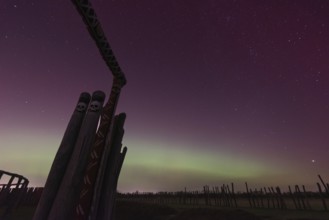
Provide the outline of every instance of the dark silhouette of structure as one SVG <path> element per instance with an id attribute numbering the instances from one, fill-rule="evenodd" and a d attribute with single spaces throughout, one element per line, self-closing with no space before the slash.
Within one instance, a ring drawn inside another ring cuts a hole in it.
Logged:
<path id="1" fill-rule="evenodd" d="M 18 206 L 25 193 L 29 183 L 28 179 L 20 175 L 1 170 L 0 171 L 0 179 L 2 183 L 4 178 L 5 180 L 6 176 L 9 177 L 8 182 L 6 183 L 0 184 L 0 207 L 5 207 L 5 210 L 2 217 L 3 218 L 11 213 L 12 210 Z"/>
<path id="2" fill-rule="evenodd" d="M 126 83 L 126 79 L 116 59 L 93 9 L 88 0 L 72 0 L 83 19 L 103 58 L 113 75 L 112 89 L 109 98 L 104 107 L 103 106 L 105 95 L 102 91 L 95 91 L 90 99 L 89 93 L 82 93 L 67 128 L 51 169 L 42 195 L 33 219 L 35 220 L 76 219 L 113 219 L 113 213 L 117 184 L 120 172 L 125 156 L 127 150 L 126 146 L 121 153 L 122 141 L 124 131 L 123 127 L 126 115 L 122 113 L 114 117 L 121 89 Z"/>

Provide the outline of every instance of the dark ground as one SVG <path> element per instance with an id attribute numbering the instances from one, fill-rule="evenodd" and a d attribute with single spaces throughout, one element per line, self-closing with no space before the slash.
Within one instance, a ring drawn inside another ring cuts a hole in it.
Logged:
<path id="1" fill-rule="evenodd" d="M 267 209 L 249 209 L 245 210 L 239 209 L 230 209 L 202 207 L 180 207 L 163 205 L 137 202 L 118 201 L 116 205 L 116 216 L 115 220 L 329 220 L 329 212 L 303 211 Z M 13 211 L 11 215 L 4 219 L 6 220 L 28 220 L 32 219 L 34 211 L 36 207 L 28 206 L 20 207 Z M 3 220 L 2 215 L 4 210 L 3 207 L 0 211 L 0 220 Z"/>
<path id="2" fill-rule="evenodd" d="M 132 202 L 124 202 L 122 201 L 117 204 L 116 216 L 116 220 L 174 220 L 259 220 L 263 219 L 252 214 L 242 210 L 225 210 L 221 209 L 201 208 L 197 208 L 179 209 L 163 205 L 151 204 L 140 203 Z"/>
<path id="3" fill-rule="evenodd" d="M 329 220 L 329 212 L 321 211 L 311 211 L 289 210 L 267 209 L 232 209 L 201 207 L 197 207 L 193 208 L 189 207 L 179 207 L 137 202 L 121 201 L 117 203 L 116 216 L 116 220 Z"/>

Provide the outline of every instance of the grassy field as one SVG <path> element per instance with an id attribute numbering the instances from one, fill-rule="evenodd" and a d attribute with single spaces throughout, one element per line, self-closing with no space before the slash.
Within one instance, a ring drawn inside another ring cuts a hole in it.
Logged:
<path id="1" fill-rule="evenodd" d="M 117 203 L 116 216 L 116 220 L 329 220 L 329 212 L 319 211 L 301 211 L 291 210 L 261 209 L 239 209 L 217 208 L 213 207 L 211 208 L 203 206 L 191 208 L 190 206 L 175 206 L 161 205 L 146 203 L 121 201 Z M 27 220 L 32 219 L 35 207 L 20 207 L 11 214 L 6 220 Z M 0 214 L 2 214 L 4 210 L 0 210 Z"/>

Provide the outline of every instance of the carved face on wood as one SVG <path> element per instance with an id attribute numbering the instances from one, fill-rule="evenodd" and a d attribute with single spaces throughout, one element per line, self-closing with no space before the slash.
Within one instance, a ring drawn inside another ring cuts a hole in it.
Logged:
<path id="1" fill-rule="evenodd" d="M 83 102 L 79 102 L 76 107 L 76 111 L 81 112 L 82 112 L 86 111 L 87 107 L 87 104 Z"/>
<path id="2" fill-rule="evenodd" d="M 101 108 L 101 106 L 100 102 L 97 101 L 93 101 L 91 102 L 89 107 L 90 111 L 94 112 L 98 112 Z"/>

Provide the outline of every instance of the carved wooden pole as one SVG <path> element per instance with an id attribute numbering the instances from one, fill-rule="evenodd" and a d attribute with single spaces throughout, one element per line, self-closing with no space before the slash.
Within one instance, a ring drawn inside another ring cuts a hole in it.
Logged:
<path id="1" fill-rule="evenodd" d="M 79 201 L 76 207 L 75 219 L 87 219 L 90 209 L 92 201 L 95 183 L 97 178 L 98 170 L 103 153 L 105 145 L 106 135 L 113 129 L 110 129 L 111 124 L 115 109 L 118 101 L 120 88 L 117 90 L 119 81 L 115 81 L 117 82 L 113 85 L 109 100 L 104 107 L 99 127 L 96 136 L 89 158 L 87 169 L 85 173 L 84 180 L 82 184 L 82 188 L 80 192 L 80 196 Z"/>
<path id="2" fill-rule="evenodd" d="M 124 75 L 119 65 L 109 44 L 100 23 L 94 10 L 89 0 L 71 0 L 80 14 L 91 36 L 94 40 L 99 50 L 102 57 L 112 73 L 115 78 L 120 78 L 122 82 L 122 86 L 126 85 L 126 80 Z"/>
<path id="3" fill-rule="evenodd" d="M 53 204 L 49 215 L 48 220 L 68 219 L 72 219 L 72 216 L 75 204 L 79 194 L 79 190 L 81 186 L 83 179 L 83 175 L 86 168 L 92 145 L 94 143 L 96 131 L 99 121 L 102 106 L 104 101 L 105 95 L 102 91 L 97 91 L 93 93 L 91 101 L 88 110 L 84 119 L 70 160 Z"/>
<path id="4" fill-rule="evenodd" d="M 88 106 L 91 98 L 89 93 L 83 92 L 80 96 L 77 104 L 69 122 L 58 150 L 49 173 L 44 189 L 36 210 L 34 214 L 33 220 L 40 220 L 47 219 L 48 216 L 57 192 L 58 191 L 65 172 L 73 151 L 76 141 L 78 137 L 81 126 L 83 120 Z"/>
<path id="5" fill-rule="evenodd" d="M 111 133 L 111 128 L 116 107 L 118 102 L 121 89 L 126 83 L 126 79 L 119 65 L 107 40 L 103 30 L 98 20 L 95 12 L 88 0 L 72 0 L 87 26 L 89 32 L 96 44 L 105 62 L 114 76 L 110 97 L 104 108 L 101 118 L 101 121 L 97 132 L 95 141 L 93 145 L 84 179 L 83 186 L 80 193 L 80 198 L 76 207 L 75 212 L 74 219 L 87 219 L 90 211 L 93 195 L 95 185 L 101 160 L 105 146 L 107 134 Z"/>
<path id="6" fill-rule="evenodd" d="M 113 219 L 113 213 L 115 201 L 117 185 L 119 175 L 127 148 L 125 148 L 121 154 L 122 141 L 124 133 L 123 127 L 126 116 L 124 113 L 122 113 L 115 117 L 113 131 L 108 137 L 110 139 L 109 144 L 106 145 L 102 158 L 101 165 L 99 169 L 96 185 L 95 186 L 90 215 L 89 214 L 89 219 Z"/>

